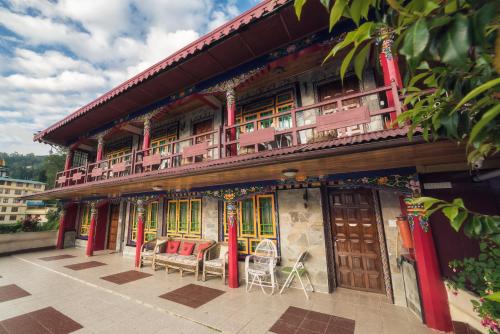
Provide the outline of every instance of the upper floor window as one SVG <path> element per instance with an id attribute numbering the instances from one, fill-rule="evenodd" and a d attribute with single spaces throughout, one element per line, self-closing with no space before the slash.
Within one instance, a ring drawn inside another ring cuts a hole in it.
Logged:
<path id="1" fill-rule="evenodd" d="M 153 202 L 148 204 L 145 208 L 144 217 L 143 215 L 144 223 L 144 241 L 149 241 L 155 239 L 157 235 L 158 221 L 158 202 Z M 135 206 L 132 206 L 132 217 L 133 217 L 129 235 L 129 241 L 135 242 L 137 239 L 137 234 L 138 214 Z"/>
<path id="2" fill-rule="evenodd" d="M 74 168 L 75 167 L 84 166 L 87 164 L 88 158 L 88 153 L 86 152 L 77 150 L 77 151 L 74 152 L 73 157 L 72 167 Z"/>
<path id="3" fill-rule="evenodd" d="M 262 99 L 243 106 L 236 115 L 236 122 L 238 123 L 256 120 L 272 115 L 286 112 L 294 108 L 295 102 L 293 91 L 289 91 L 283 92 L 268 98 Z M 263 128 L 274 127 L 280 129 L 286 129 L 291 127 L 291 115 L 285 115 L 285 116 L 263 120 L 257 123 L 257 128 Z M 255 130 L 254 123 L 250 123 L 238 129 L 241 132 L 251 132 Z"/>
<path id="4" fill-rule="evenodd" d="M 121 149 L 113 151 L 112 151 L 106 154 L 106 159 L 111 159 L 110 164 L 111 165 L 113 165 L 121 162 L 130 160 L 130 156 L 131 150 L 130 148 L 123 148 L 125 149 Z"/>
<path id="5" fill-rule="evenodd" d="M 9 201 L 9 199 L 8 198 L 4 198 L 3 201 L 3 203 L 8 203 Z"/>
<path id="6" fill-rule="evenodd" d="M 4 221 L 5 219 L 5 215 L 0 215 L 0 221 Z"/>
<path id="7" fill-rule="evenodd" d="M 3 206 L 1 209 L 1 212 L 6 212 L 7 211 L 7 207 Z"/>
<path id="8" fill-rule="evenodd" d="M 238 252 L 241 254 L 250 254 L 254 252 L 256 247 L 261 240 L 266 239 L 270 239 L 277 243 L 278 226 L 276 216 L 274 194 L 266 194 L 262 195 L 256 195 L 238 202 L 238 221 L 239 225 L 238 232 Z M 228 236 L 226 207 L 224 207 L 224 235 L 226 241 Z"/>
<path id="9" fill-rule="evenodd" d="M 168 144 L 176 140 L 176 135 L 172 134 L 173 135 L 169 135 L 158 138 L 152 140 L 151 145 L 152 150 L 153 154 L 158 153 L 162 155 L 169 154 L 173 153 L 174 149 L 172 144 Z"/>
<path id="10" fill-rule="evenodd" d="M 22 193 L 23 192 L 19 189 L 16 189 L 15 191 L 15 195 L 21 195 Z"/>
<path id="11" fill-rule="evenodd" d="M 16 219 L 16 215 L 10 215 L 9 218 L 10 221 L 15 221 Z"/>
<path id="12" fill-rule="evenodd" d="M 5 189 L 5 194 L 10 194 L 10 189 Z"/>
<path id="13" fill-rule="evenodd" d="M 18 212 L 18 209 L 20 208 L 16 207 L 12 207 L 11 210 L 11 212 Z"/>
<path id="14" fill-rule="evenodd" d="M 169 200 L 166 206 L 166 229 L 168 235 L 177 236 L 186 236 L 198 238 L 201 237 L 201 199 L 197 198 L 198 199 L 191 199 Z"/>

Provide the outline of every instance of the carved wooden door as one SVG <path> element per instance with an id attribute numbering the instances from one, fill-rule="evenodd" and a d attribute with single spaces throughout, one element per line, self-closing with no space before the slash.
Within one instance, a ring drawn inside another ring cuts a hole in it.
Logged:
<path id="1" fill-rule="evenodd" d="M 119 219 L 119 205 L 112 205 L 111 208 L 111 214 L 109 230 L 108 234 L 108 238 L 107 249 L 114 250 L 116 249 L 117 238 L 117 234 Z"/>
<path id="2" fill-rule="evenodd" d="M 381 260 L 380 249 L 372 192 L 366 189 L 354 189 L 352 190 L 335 190 L 330 193 L 330 202 L 332 235 L 334 242 L 335 266 L 338 286 L 354 289 L 381 293 L 385 292 Z"/>

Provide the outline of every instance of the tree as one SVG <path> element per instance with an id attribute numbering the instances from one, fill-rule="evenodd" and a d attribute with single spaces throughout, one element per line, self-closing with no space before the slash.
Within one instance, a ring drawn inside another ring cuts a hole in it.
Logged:
<path id="1" fill-rule="evenodd" d="M 45 158 L 43 165 L 45 176 L 49 187 L 52 187 L 54 181 L 58 172 L 64 169 L 65 161 L 66 157 L 65 156 L 65 152 L 58 150 L 57 152 L 50 155 Z"/>
<path id="2" fill-rule="evenodd" d="M 344 39 L 332 48 L 325 60 L 338 55 L 344 50 L 340 73 L 342 80 L 348 68 L 352 65 L 357 76 L 361 79 L 366 60 L 371 48 L 378 48 L 378 52 L 391 43 L 380 43 L 388 40 L 392 42 L 392 52 L 403 56 L 405 71 L 403 90 L 405 111 L 397 118 L 400 124 L 410 124 L 409 140 L 417 128 L 421 130 L 424 140 L 431 141 L 444 138 L 454 141 L 465 148 L 468 162 L 473 166 L 500 152 L 500 48 L 500 21 L 498 1 L 490 0 L 320 0 L 329 14 L 329 27 L 332 32 L 341 20 L 350 20 L 356 28 L 347 33 Z M 451 264 L 465 272 L 473 271 L 483 282 L 476 282 L 476 288 L 488 283 L 491 288 L 479 292 L 481 296 L 481 303 L 475 306 L 491 333 L 497 332 L 500 309 L 498 291 L 500 275 L 483 275 L 500 257 L 500 217 L 485 215 L 468 210 L 460 198 L 447 202 L 434 198 L 424 197 L 414 201 L 424 205 L 429 215 L 438 210 L 442 211 L 457 232 L 463 225 L 465 234 L 482 240 L 482 252 L 478 259 Z M 308 0 L 295 0 L 295 10 L 299 18 Z M 459 276 L 455 282 L 459 282 L 465 276 Z"/>

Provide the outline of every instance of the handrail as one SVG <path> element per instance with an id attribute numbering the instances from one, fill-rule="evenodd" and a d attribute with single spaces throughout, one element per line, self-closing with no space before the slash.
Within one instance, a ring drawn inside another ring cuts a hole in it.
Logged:
<path id="1" fill-rule="evenodd" d="M 245 143 L 249 143 L 249 147 L 254 146 L 255 152 L 262 149 L 262 144 L 266 150 L 283 147 L 296 146 L 304 143 L 302 134 L 306 131 L 312 131 L 314 140 L 315 134 L 321 131 L 329 131 L 330 127 L 344 137 L 347 128 L 357 125 L 370 123 L 370 117 L 384 114 L 401 113 L 401 96 L 395 81 L 390 84 L 361 92 L 343 95 L 324 101 L 297 108 L 229 126 L 223 125 L 211 131 L 178 139 L 161 145 L 144 149 L 133 149 L 130 153 L 114 158 L 109 158 L 61 171 L 56 174 L 55 187 L 59 188 L 84 183 L 90 183 L 110 178 L 122 177 L 128 175 L 145 173 L 167 168 L 176 168 L 186 164 L 199 162 L 199 158 L 195 158 L 191 155 L 206 150 L 202 160 L 210 159 L 218 159 L 245 153 L 240 151 L 239 144 L 241 136 L 255 132 L 251 137 L 246 136 Z M 327 114 L 325 121 L 330 121 L 331 127 L 320 124 L 316 121 L 299 124 L 297 113 L 332 105 L 340 112 Z M 367 103 L 351 104 L 345 105 L 345 101 L 372 95 L 384 92 L 388 97 L 393 95 L 394 105 L 385 108 L 378 106 L 372 110 L 368 109 Z M 273 125 L 274 131 L 258 131 L 264 128 L 261 124 L 270 121 Z M 184 149 L 208 141 L 208 145 L 195 148 L 185 155 Z M 253 123 L 253 131 L 245 131 L 244 127 Z M 280 119 L 286 119 L 283 127 L 278 126 Z M 78 174 L 73 180 L 72 175 L 79 172 L 83 173 L 82 180 Z M 156 156 L 145 163 L 144 159 L 148 156 Z M 260 139 L 264 141 L 274 140 L 274 142 L 260 143 Z M 116 169 L 112 167 L 121 163 Z M 386 129 L 388 124 L 382 124 Z M 206 137 L 205 141 L 198 139 Z"/>

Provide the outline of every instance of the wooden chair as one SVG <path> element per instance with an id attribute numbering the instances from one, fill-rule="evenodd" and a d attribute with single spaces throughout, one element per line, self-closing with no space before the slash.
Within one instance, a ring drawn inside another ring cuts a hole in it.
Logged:
<path id="1" fill-rule="evenodd" d="M 207 275 L 212 275 L 222 277 L 224 285 L 226 282 L 226 276 L 228 261 L 228 246 L 227 242 L 218 242 L 215 246 L 209 249 L 204 255 L 203 268 L 202 277 L 202 281 L 206 281 Z"/>
<path id="2" fill-rule="evenodd" d="M 276 246 L 273 241 L 264 238 L 257 246 L 253 255 L 250 255 L 245 258 L 246 291 L 249 292 L 254 284 L 260 286 L 264 294 L 268 294 L 265 289 L 265 287 L 270 287 L 271 289 L 270 295 L 274 294 L 275 289 L 279 289 L 279 285 L 276 276 L 276 267 L 278 259 L 277 250 Z"/>
<path id="3" fill-rule="evenodd" d="M 307 291 L 307 287 L 311 286 L 311 291 L 314 292 L 314 288 L 312 284 L 308 273 L 304 266 L 304 262 L 308 254 L 308 251 L 303 251 L 292 267 L 284 267 L 280 270 L 283 274 L 288 275 L 286 280 L 279 293 L 282 294 L 283 290 L 289 287 L 295 278 L 298 279 L 305 294 L 307 299 L 309 298 Z M 304 282 L 302 281 L 302 277 L 306 278 L 308 282 L 308 285 L 304 285 Z"/>

